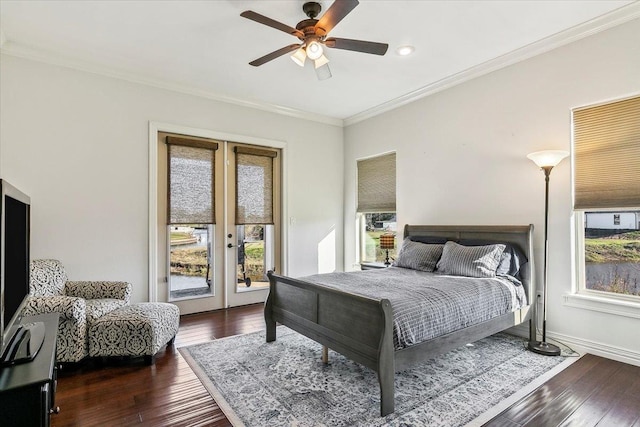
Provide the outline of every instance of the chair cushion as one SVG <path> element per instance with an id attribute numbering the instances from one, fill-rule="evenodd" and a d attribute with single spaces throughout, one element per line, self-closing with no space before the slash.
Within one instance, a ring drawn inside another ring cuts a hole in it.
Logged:
<path id="1" fill-rule="evenodd" d="M 126 304 L 123 300 L 115 299 L 92 299 L 90 300 L 86 300 L 86 312 L 87 320 L 88 324 L 90 324 L 102 316 L 126 305 Z"/>
<path id="2" fill-rule="evenodd" d="M 177 306 L 167 303 L 137 303 L 117 309 L 97 319 L 89 325 L 88 335 L 89 349 L 89 355 L 93 357 L 100 356 L 152 356 L 176 335 L 179 325 L 179 310 Z"/>
<path id="3" fill-rule="evenodd" d="M 64 267 L 60 261 L 52 259 L 37 259 L 30 262 L 30 294 L 33 296 L 55 296 L 62 295 L 67 277 Z"/>

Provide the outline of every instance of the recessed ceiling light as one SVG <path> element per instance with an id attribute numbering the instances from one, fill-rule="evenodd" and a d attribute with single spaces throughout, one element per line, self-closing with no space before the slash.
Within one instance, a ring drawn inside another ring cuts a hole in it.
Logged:
<path id="1" fill-rule="evenodd" d="M 399 46 L 396 50 L 397 54 L 401 56 L 405 56 L 409 55 L 414 52 L 415 48 L 413 46 L 407 45 L 403 45 L 405 46 Z"/>

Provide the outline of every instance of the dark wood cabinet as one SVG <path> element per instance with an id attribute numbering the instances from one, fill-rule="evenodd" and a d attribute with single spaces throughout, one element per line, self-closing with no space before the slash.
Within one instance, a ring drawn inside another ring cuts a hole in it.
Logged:
<path id="1" fill-rule="evenodd" d="M 55 406 L 56 369 L 55 362 L 56 338 L 58 326 L 58 313 L 53 313 L 23 318 L 23 323 L 32 322 L 43 322 L 45 326 L 45 337 L 41 347 L 33 361 L 0 368 L 0 418 L 2 425 L 15 427 L 30 426 L 50 426 L 50 414 Z"/>

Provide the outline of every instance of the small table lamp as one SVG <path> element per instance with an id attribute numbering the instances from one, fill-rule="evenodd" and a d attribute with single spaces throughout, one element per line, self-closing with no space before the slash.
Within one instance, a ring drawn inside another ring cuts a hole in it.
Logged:
<path id="1" fill-rule="evenodd" d="M 386 250 L 386 254 L 385 265 L 388 266 L 390 265 L 389 256 L 389 250 L 394 249 L 395 245 L 395 234 L 386 233 L 379 236 L 379 243 L 380 249 Z"/>

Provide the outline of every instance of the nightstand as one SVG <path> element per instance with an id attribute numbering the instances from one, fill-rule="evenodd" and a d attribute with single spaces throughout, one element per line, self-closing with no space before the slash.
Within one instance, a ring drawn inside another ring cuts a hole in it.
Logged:
<path id="1" fill-rule="evenodd" d="M 360 264 L 362 270 L 383 269 L 389 266 L 387 265 L 386 265 L 382 262 L 364 262 Z"/>

